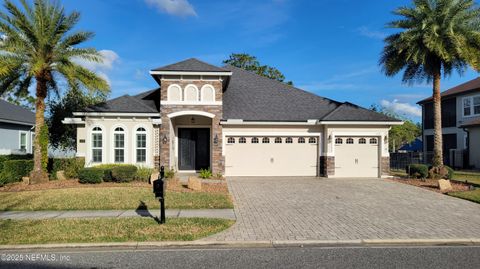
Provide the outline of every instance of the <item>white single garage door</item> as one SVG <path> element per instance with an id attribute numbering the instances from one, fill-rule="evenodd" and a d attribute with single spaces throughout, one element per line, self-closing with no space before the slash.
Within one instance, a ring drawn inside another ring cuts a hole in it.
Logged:
<path id="1" fill-rule="evenodd" d="M 225 167 L 227 176 L 317 176 L 318 150 L 318 137 L 310 137 L 306 136 L 300 137 L 264 137 L 260 136 L 256 137 L 228 136 L 226 138 L 225 159 L 226 163 Z"/>
<path id="2" fill-rule="evenodd" d="M 335 177 L 379 177 L 379 152 L 378 137 L 336 137 L 335 142 Z"/>

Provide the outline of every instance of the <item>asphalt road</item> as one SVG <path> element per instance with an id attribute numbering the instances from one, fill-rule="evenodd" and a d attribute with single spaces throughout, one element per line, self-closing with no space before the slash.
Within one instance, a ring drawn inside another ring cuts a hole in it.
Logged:
<path id="1" fill-rule="evenodd" d="M 117 249 L 107 250 L 103 249 L 61 250 L 50 251 L 46 250 L 12 251 L 0 251 L 1 259 L 0 268 L 136 268 L 259 268 L 401 268 L 480 268 L 480 247 L 457 246 L 447 247 L 319 247 L 261 248 L 216 248 L 194 249 Z M 23 261 L 5 261 L 9 258 L 23 259 Z"/>

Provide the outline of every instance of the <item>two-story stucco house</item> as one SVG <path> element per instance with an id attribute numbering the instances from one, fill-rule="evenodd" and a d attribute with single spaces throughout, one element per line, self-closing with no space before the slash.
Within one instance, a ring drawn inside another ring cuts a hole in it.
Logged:
<path id="1" fill-rule="evenodd" d="M 360 107 L 350 103 L 337 102 L 232 66 L 217 67 L 194 59 L 189 59 L 178 63 L 151 70 L 150 74 L 159 85 L 157 89 L 132 96 L 125 95 L 75 113 L 75 118 L 65 119 L 64 123 L 77 125 L 77 155 L 85 157 L 87 166 L 105 163 L 126 163 L 157 167 L 161 165 L 180 172 L 190 172 L 209 167 L 215 173 L 221 173 L 227 176 L 312 176 L 345 177 L 379 177 L 389 174 L 388 133 L 390 126 L 403 123 L 397 120 Z"/>
<path id="2" fill-rule="evenodd" d="M 480 77 L 462 84 L 445 91 L 441 93 L 442 103 L 442 121 L 443 143 L 444 160 L 445 164 L 455 167 L 470 167 L 480 169 Z M 433 136 L 434 132 L 433 127 L 433 101 L 431 97 L 418 102 L 422 107 L 423 138 L 424 144 L 424 150 L 427 160 L 432 157 L 430 153 L 433 151 Z"/>
<path id="3" fill-rule="evenodd" d="M 33 143 L 35 120 L 35 116 L 33 112 L 24 108 L 10 103 L 0 99 L 0 155 L 19 154 L 33 153 Z"/>

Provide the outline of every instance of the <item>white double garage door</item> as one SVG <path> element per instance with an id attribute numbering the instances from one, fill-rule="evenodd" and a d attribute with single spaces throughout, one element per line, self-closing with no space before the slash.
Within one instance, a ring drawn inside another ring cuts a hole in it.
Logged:
<path id="1" fill-rule="evenodd" d="M 319 176 L 319 155 L 320 149 L 318 136 L 282 137 L 242 136 L 226 136 L 225 153 L 225 170 L 227 176 Z M 335 177 L 378 177 L 379 173 L 379 160 L 378 139 L 374 137 L 337 137 L 335 140 Z"/>

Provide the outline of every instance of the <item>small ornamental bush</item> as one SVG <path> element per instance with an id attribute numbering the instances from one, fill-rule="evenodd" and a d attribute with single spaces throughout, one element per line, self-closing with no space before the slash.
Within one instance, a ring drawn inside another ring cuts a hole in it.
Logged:
<path id="1" fill-rule="evenodd" d="M 447 179 L 451 180 L 449 179 L 453 179 L 454 171 L 453 169 L 448 166 L 443 166 L 448 170 Z"/>
<path id="2" fill-rule="evenodd" d="M 204 179 L 208 179 L 212 177 L 213 175 L 211 170 L 209 169 L 201 169 L 200 172 L 200 178 Z"/>
<path id="3" fill-rule="evenodd" d="M 101 183 L 104 175 L 104 171 L 102 169 L 94 168 L 83 168 L 79 170 L 78 174 L 79 182 L 83 184 L 96 184 Z"/>
<path id="4" fill-rule="evenodd" d="M 427 165 L 419 164 L 411 164 L 407 166 L 406 171 L 409 176 L 413 178 L 419 178 L 423 179 L 427 178 L 428 174 L 428 167 Z"/>
<path id="5" fill-rule="evenodd" d="M 22 180 L 22 177 L 28 176 L 33 169 L 33 160 L 9 160 L 3 162 L 3 168 L 0 174 L 0 186 L 8 183 L 18 182 Z"/>
<path id="6" fill-rule="evenodd" d="M 153 173 L 153 169 L 152 168 L 140 167 L 136 170 L 135 180 L 146 182 L 148 182 L 152 173 Z"/>
<path id="7" fill-rule="evenodd" d="M 175 170 L 166 169 L 165 172 L 164 176 L 165 176 L 166 179 L 173 179 L 175 176 Z"/>
<path id="8" fill-rule="evenodd" d="M 82 168 L 84 168 L 85 161 L 84 158 L 52 158 L 54 159 L 49 159 L 49 164 L 48 168 L 50 175 L 52 179 L 56 179 L 56 173 L 59 171 L 63 170 L 65 174 L 66 177 L 70 179 L 78 178 L 78 171 Z"/>
<path id="9" fill-rule="evenodd" d="M 31 154 L 28 154 L 24 155 L 0 155 L 0 173 L 2 172 L 3 168 L 3 164 L 5 161 L 14 160 L 31 160 L 33 159 L 33 155 Z"/>
<path id="10" fill-rule="evenodd" d="M 134 180 L 136 175 L 137 169 L 137 167 L 133 165 L 123 165 L 121 166 L 117 166 L 112 168 L 112 176 L 115 182 L 129 182 Z"/>

